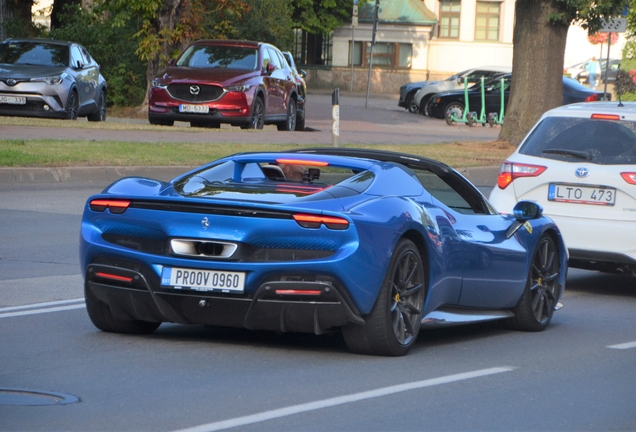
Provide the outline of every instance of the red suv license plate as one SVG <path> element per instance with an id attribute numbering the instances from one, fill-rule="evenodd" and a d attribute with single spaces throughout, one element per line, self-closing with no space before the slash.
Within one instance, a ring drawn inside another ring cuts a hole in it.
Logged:
<path id="1" fill-rule="evenodd" d="M 199 113 L 208 114 L 209 112 L 209 107 L 206 105 L 196 105 L 186 104 L 182 104 L 180 105 L 179 106 L 179 111 L 185 113 Z"/>

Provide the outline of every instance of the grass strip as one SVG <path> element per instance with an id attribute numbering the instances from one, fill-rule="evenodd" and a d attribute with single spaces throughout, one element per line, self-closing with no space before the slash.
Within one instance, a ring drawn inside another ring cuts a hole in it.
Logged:
<path id="1" fill-rule="evenodd" d="M 0 167 L 56 167 L 79 166 L 197 166 L 234 153 L 260 151 L 280 151 L 310 147 L 331 147 L 326 145 L 261 144 L 239 143 L 234 144 L 220 143 L 162 143 L 72 140 L 0 140 Z M 507 143 L 495 141 L 491 142 L 470 142 L 417 145 L 354 145 L 340 144 L 340 148 L 363 148 L 406 153 L 438 160 L 454 167 L 497 166 L 511 154 L 514 148 Z"/>

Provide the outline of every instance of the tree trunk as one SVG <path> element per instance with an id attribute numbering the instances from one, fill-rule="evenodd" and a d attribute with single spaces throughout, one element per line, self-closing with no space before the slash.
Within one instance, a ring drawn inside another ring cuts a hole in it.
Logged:
<path id="1" fill-rule="evenodd" d="M 51 28 L 54 29 L 61 27 L 60 17 L 63 12 L 66 5 L 74 5 L 81 6 L 81 0 L 54 0 L 51 15 Z"/>
<path id="2" fill-rule="evenodd" d="M 23 30 L 20 32 L 13 32 L 16 33 L 20 33 L 19 36 L 23 37 L 29 35 L 32 25 L 32 10 L 33 0 L 0 0 L 0 42 L 11 35 L 8 28 L 10 26 L 20 26 Z"/>
<path id="3" fill-rule="evenodd" d="M 163 0 L 163 5 L 157 17 L 153 20 L 153 24 L 156 34 L 160 34 L 162 31 L 170 33 L 178 25 L 183 14 L 183 10 L 186 5 L 186 0 Z M 161 51 L 157 53 L 148 61 L 147 68 L 147 86 L 146 99 L 143 106 L 147 108 L 150 86 L 150 84 L 161 68 L 165 66 L 166 59 L 169 59 L 173 50 L 181 48 L 167 38 L 161 44 Z"/>
<path id="4" fill-rule="evenodd" d="M 516 18 L 513 39 L 513 70 L 510 96 L 503 125 L 498 139 L 517 146 L 544 112 L 563 104 L 562 89 L 562 81 L 565 47 L 569 25 L 565 23 L 549 23 L 550 14 L 560 12 L 556 0 L 517 0 L 515 12 Z"/>

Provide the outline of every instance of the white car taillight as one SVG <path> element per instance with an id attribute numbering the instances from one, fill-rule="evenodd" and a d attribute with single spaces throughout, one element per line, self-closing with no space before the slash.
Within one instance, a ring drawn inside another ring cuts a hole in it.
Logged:
<path id="1" fill-rule="evenodd" d="M 504 189 L 517 178 L 522 177 L 536 177 L 545 171 L 548 167 L 542 166 L 505 161 L 501 165 L 497 184 L 500 189 Z"/>
<path id="2" fill-rule="evenodd" d="M 636 185 L 636 172 L 624 172 L 622 173 L 621 174 L 622 177 L 627 183 L 631 184 Z"/>

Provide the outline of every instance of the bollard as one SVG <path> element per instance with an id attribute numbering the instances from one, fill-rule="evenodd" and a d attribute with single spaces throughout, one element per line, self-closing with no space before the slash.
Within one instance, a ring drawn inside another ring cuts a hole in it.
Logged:
<path id="1" fill-rule="evenodd" d="M 339 88 L 336 88 L 332 94 L 332 147 L 338 147 L 339 133 Z"/>

